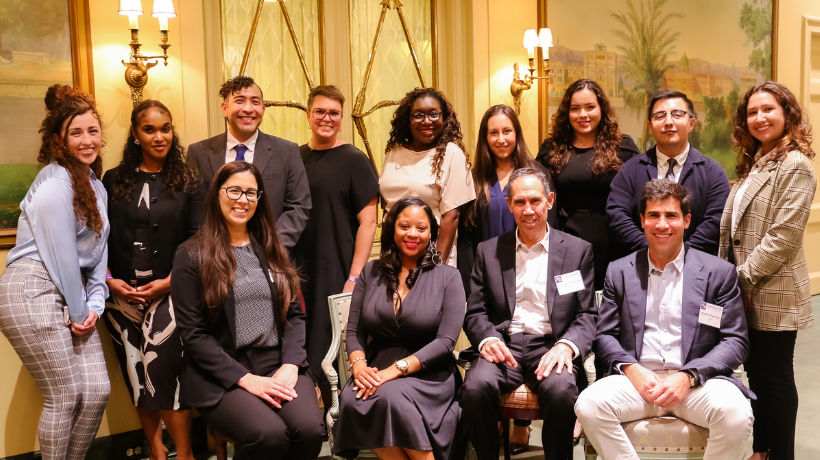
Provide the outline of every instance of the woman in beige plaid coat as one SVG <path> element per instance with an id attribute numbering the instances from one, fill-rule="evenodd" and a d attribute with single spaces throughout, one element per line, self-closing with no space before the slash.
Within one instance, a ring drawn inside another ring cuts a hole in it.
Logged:
<path id="1" fill-rule="evenodd" d="M 816 187 L 816 180 L 811 161 L 815 154 L 811 149 L 811 128 L 793 94 L 782 83 L 766 82 L 749 89 L 737 110 L 732 138 L 738 152 L 737 171 L 738 178 L 727 200 L 721 222 L 719 255 L 736 264 L 749 328 L 750 354 L 744 366 L 757 399 L 751 402 L 755 418 L 752 460 L 793 460 L 798 396 L 794 378 L 793 360 L 797 331 L 813 325 L 808 271 L 803 248 L 803 237 Z"/>

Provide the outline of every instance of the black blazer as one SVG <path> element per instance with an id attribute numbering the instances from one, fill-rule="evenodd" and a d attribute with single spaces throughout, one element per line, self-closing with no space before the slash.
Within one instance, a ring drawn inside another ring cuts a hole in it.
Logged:
<path id="1" fill-rule="evenodd" d="M 181 402 L 192 407 L 208 407 L 218 403 L 227 389 L 233 387 L 239 379 L 250 372 L 236 360 L 235 308 L 233 291 L 231 286 L 222 303 L 223 313 L 215 319 L 210 318 L 207 307 L 204 302 L 201 280 L 201 268 L 193 256 L 196 252 L 196 241 L 190 240 L 179 247 L 174 264 L 171 291 L 177 323 L 183 343 L 184 363 L 180 374 Z M 307 367 L 307 355 L 305 349 L 305 330 L 304 317 L 297 297 L 288 307 L 287 324 L 278 324 L 280 341 L 279 350 L 281 363 Z M 270 305 L 278 322 L 280 309 L 276 304 L 277 288 L 268 276 L 268 285 L 274 302 Z M 260 247 L 252 241 L 256 255 L 263 267 L 267 265 Z"/>
<path id="2" fill-rule="evenodd" d="M 266 199 L 271 213 L 276 222 L 277 233 L 282 243 L 290 250 L 294 247 L 306 226 L 311 203 L 309 183 L 297 144 L 259 131 L 255 147 L 253 163 L 261 172 Z M 188 161 L 198 168 L 207 188 L 211 185 L 218 170 L 225 162 L 227 139 L 227 132 L 190 145 L 188 152 Z"/>
<path id="3" fill-rule="evenodd" d="M 202 225 L 205 195 L 205 186 L 201 182 L 193 193 L 178 192 L 172 197 L 164 191 L 161 186 L 165 172 L 159 172 L 150 177 L 158 183 L 152 188 L 158 190 L 152 198 L 150 217 L 151 230 L 150 248 L 153 254 L 152 265 L 154 279 L 165 279 L 171 272 L 174 256 L 179 245 L 193 235 Z M 128 281 L 134 278 L 133 262 L 134 244 L 136 238 L 136 208 L 142 189 L 138 187 L 132 192 L 130 201 L 113 201 L 113 188 L 118 182 L 123 166 L 119 166 L 106 172 L 102 181 L 108 194 L 108 214 L 111 230 L 108 241 L 108 266 L 112 277 Z"/>
<path id="4" fill-rule="evenodd" d="M 754 394 L 733 375 L 733 370 L 746 360 L 749 352 L 748 331 L 735 267 L 730 263 L 687 246 L 684 261 L 682 307 L 682 370 L 697 370 L 701 384 L 712 378 L 722 378 L 734 383 L 746 397 L 754 399 Z M 608 375 L 619 374 L 616 365 L 623 363 L 638 363 L 641 356 L 645 326 L 649 266 L 646 248 L 610 264 L 606 277 L 602 303 L 599 312 L 599 325 L 595 345 L 596 357 L 604 363 Z M 703 325 L 698 322 L 701 301 L 724 307 L 720 328 Z"/>
<path id="5" fill-rule="evenodd" d="M 490 239 L 489 220 L 488 210 L 489 204 L 485 202 L 480 202 L 476 199 L 466 206 L 459 218 L 458 227 L 457 250 L 457 267 L 461 276 L 466 295 L 469 299 L 471 291 L 470 282 L 471 273 L 475 260 L 475 256 L 479 243 Z M 557 205 L 548 211 L 547 220 L 550 226 L 555 228 L 558 216 Z M 551 190 L 555 193 L 555 185 L 549 172 L 542 164 L 536 163 L 537 168 L 547 176 Z M 476 206 L 476 214 L 474 224 L 469 223 L 468 214 L 471 210 L 471 206 Z"/>
<path id="6" fill-rule="evenodd" d="M 556 340 L 565 339 L 575 343 L 580 353 L 578 360 L 582 360 L 591 350 L 596 331 L 596 312 L 594 304 L 594 283 L 593 254 L 591 244 L 578 238 L 551 228 L 549 239 L 547 298 L 549 318 Z M 506 331 L 510 324 L 515 306 L 516 275 L 515 270 L 515 230 L 479 244 L 471 279 L 471 294 L 468 301 L 463 332 L 476 348 L 484 338 L 495 337 L 510 343 Z M 558 295 L 553 276 L 572 272 L 580 269 L 585 288 L 570 294 Z"/>
<path id="7" fill-rule="evenodd" d="M 717 255 L 718 249 L 720 220 L 730 191 L 730 187 L 727 175 L 722 166 L 714 160 L 705 156 L 695 148 L 691 148 L 680 175 L 679 183 L 687 189 L 691 196 L 691 220 L 689 228 L 684 231 L 684 240 L 692 247 L 712 255 Z M 611 183 L 611 189 L 607 204 L 607 215 L 610 225 L 610 232 L 613 242 L 618 245 L 616 252 L 617 257 L 622 257 L 647 246 L 646 238 L 640 222 L 640 197 L 646 182 L 657 177 L 658 171 L 656 147 L 652 147 L 645 153 L 634 157 L 623 165 Z"/>

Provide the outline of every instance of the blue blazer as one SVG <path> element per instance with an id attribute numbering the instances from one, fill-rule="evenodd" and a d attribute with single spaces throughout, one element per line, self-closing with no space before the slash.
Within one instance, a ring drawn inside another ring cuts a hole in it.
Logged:
<path id="1" fill-rule="evenodd" d="M 692 248 L 685 244 L 682 305 L 682 370 L 697 370 L 701 384 L 713 378 L 726 379 L 735 384 L 747 398 L 754 399 L 754 395 L 732 372 L 747 359 L 749 351 L 748 331 L 735 266 L 723 260 Z M 595 342 L 595 353 L 604 365 L 607 375 L 620 374 L 616 366 L 621 363 L 637 363 L 641 357 L 645 324 L 649 266 L 646 248 L 610 264 L 606 276 L 602 302 L 598 314 L 598 329 Z M 698 323 L 700 305 L 702 301 L 724 307 L 720 329 Z"/>
<path id="2" fill-rule="evenodd" d="M 691 222 L 689 227 L 684 233 L 684 239 L 692 248 L 717 256 L 721 215 L 730 191 L 730 185 L 725 171 L 721 165 L 714 160 L 705 156 L 695 148 L 691 148 L 680 175 L 679 183 L 691 193 Z M 611 183 L 611 188 L 606 210 L 609 222 L 610 236 L 616 247 L 616 257 L 622 257 L 648 245 L 640 221 L 640 196 L 646 182 L 657 177 L 658 171 L 656 147 L 652 147 L 646 152 L 630 159 L 623 165 Z"/>

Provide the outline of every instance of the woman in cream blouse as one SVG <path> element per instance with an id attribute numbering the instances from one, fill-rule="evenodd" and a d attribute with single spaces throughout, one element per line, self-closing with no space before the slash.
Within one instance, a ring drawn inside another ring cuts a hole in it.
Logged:
<path id="1" fill-rule="evenodd" d="M 749 328 L 750 354 L 744 366 L 748 374 L 750 387 L 758 397 L 752 404 L 755 418 L 752 460 L 775 459 L 794 459 L 795 429 L 798 401 L 793 362 L 797 330 L 813 326 L 808 272 L 803 247 L 803 237 L 816 187 L 816 178 L 810 163 L 815 154 L 811 149 L 811 128 L 793 94 L 782 83 L 766 82 L 749 89 L 737 110 L 732 138 L 739 154 L 736 169 L 739 178 L 729 195 L 722 217 L 719 255 L 736 264 Z"/>
<path id="2" fill-rule="evenodd" d="M 430 206 L 439 224 L 439 234 L 436 245 L 443 261 L 455 266 L 455 252 L 454 245 L 459 216 L 459 207 L 474 200 L 475 194 L 470 171 L 470 163 L 465 153 L 466 149 L 462 141 L 461 126 L 451 105 L 442 93 L 431 88 L 416 88 L 404 97 L 394 115 L 379 186 L 386 213 L 398 199 L 408 196 L 417 196 Z"/>

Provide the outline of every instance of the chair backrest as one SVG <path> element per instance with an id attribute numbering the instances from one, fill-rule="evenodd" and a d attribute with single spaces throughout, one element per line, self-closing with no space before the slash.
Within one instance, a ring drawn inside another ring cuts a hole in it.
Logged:
<path id="1" fill-rule="evenodd" d="M 346 383 L 349 377 L 348 370 L 348 363 L 346 347 L 346 329 L 347 327 L 352 293 L 344 293 L 328 296 L 328 301 L 330 313 L 334 344 L 339 343 L 335 346 L 331 345 L 331 352 L 335 349 L 338 366 L 339 382 L 340 387 Z M 329 356 L 326 358 L 333 358 Z"/>

